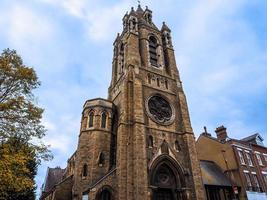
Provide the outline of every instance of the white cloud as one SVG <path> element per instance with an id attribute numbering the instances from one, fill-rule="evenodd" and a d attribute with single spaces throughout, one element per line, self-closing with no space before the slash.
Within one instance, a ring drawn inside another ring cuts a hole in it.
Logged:
<path id="1" fill-rule="evenodd" d="M 99 41 L 103 39 L 107 39 L 114 38 L 116 34 L 121 28 L 123 14 L 128 7 L 128 3 L 121 3 L 108 8 L 101 8 L 98 10 L 93 11 L 95 12 L 89 12 L 88 15 L 88 27 L 87 25 L 88 32 L 92 40 Z"/>
<path id="2" fill-rule="evenodd" d="M 50 4 L 56 6 L 61 7 L 66 10 L 69 14 L 74 16 L 83 18 L 85 14 L 85 9 L 88 3 L 90 3 L 90 1 L 88 0 L 39 0 L 39 1 Z"/>
<path id="3" fill-rule="evenodd" d="M 0 24 L 1 28 L 6 34 L 9 39 L 9 42 L 15 46 L 26 45 L 26 44 L 30 46 L 42 42 L 48 41 L 52 37 L 53 33 L 53 28 L 50 22 L 43 16 L 26 7 L 19 4 L 13 6 L 1 13 L 1 16 L 5 18 L 5 24 Z"/>
<path id="4" fill-rule="evenodd" d="M 43 2 L 48 3 L 52 5 L 60 7 L 65 10 L 68 14 L 78 18 L 81 20 L 90 39 L 94 41 L 99 41 L 103 40 L 105 41 L 111 38 L 115 37 L 116 32 L 119 32 L 122 18 L 124 14 L 131 4 L 128 0 L 119 2 L 111 6 L 106 6 L 101 2 L 81 0 L 58 0 L 54 1 L 50 0 L 40 0 Z"/>
<path id="5" fill-rule="evenodd" d="M 45 136 L 44 141 L 45 144 L 50 146 L 52 150 L 56 150 L 61 152 L 63 154 L 69 155 L 69 156 L 73 153 L 72 150 L 74 146 L 76 146 L 77 135 L 78 135 L 80 117 L 69 116 L 65 115 L 59 115 L 56 119 L 56 126 L 55 124 L 51 122 L 44 124 L 45 125 L 49 125 L 45 127 L 48 129 L 48 134 Z M 76 131 L 78 132 L 73 132 Z"/>
<path id="6" fill-rule="evenodd" d="M 204 125 L 208 125 L 212 132 L 218 126 L 222 124 L 229 128 L 230 137 L 239 137 L 252 133 L 256 122 L 246 123 L 248 109 L 248 105 L 257 107 L 257 105 L 253 105 L 253 98 L 260 98 L 260 94 L 267 88 L 267 81 L 263 74 L 267 73 L 265 64 L 267 60 L 266 55 L 262 50 L 255 31 L 246 19 L 240 16 L 243 8 L 247 6 L 248 2 L 242 1 L 225 1 L 219 0 L 211 1 L 207 0 L 192 4 L 187 8 L 187 12 L 183 12 L 181 15 L 175 14 L 176 18 L 182 19 L 181 22 L 174 31 L 173 39 L 178 45 L 177 61 L 180 65 L 181 77 L 184 83 L 185 88 L 191 114 L 192 124 L 197 136 Z"/>

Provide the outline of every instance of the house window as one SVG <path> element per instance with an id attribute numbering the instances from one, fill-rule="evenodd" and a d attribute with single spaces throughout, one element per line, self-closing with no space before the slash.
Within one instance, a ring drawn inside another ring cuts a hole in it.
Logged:
<path id="1" fill-rule="evenodd" d="M 105 112 L 103 112 L 101 118 L 101 128 L 106 128 L 106 120 L 107 116 Z"/>
<path id="2" fill-rule="evenodd" d="M 263 174 L 262 173 L 264 180 L 265 184 L 267 185 L 267 173 Z"/>
<path id="3" fill-rule="evenodd" d="M 82 199 L 83 200 L 90 200 L 88 198 L 88 194 L 83 194 Z"/>
<path id="4" fill-rule="evenodd" d="M 240 159 L 240 163 L 243 165 L 245 165 L 246 164 L 244 159 L 243 154 L 241 151 L 238 151 L 238 154 Z"/>
<path id="5" fill-rule="evenodd" d="M 253 174 L 253 179 L 256 187 L 259 188 L 260 187 L 258 179 L 256 174 Z"/>
<path id="6" fill-rule="evenodd" d="M 260 154 L 257 153 L 255 154 L 259 165 L 263 165 Z"/>
<path id="7" fill-rule="evenodd" d="M 252 159 L 251 160 L 251 155 L 248 153 L 246 153 L 246 155 L 248 163 L 249 166 L 253 166 Z"/>
<path id="8" fill-rule="evenodd" d="M 249 174 L 250 173 L 244 172 L 244 175 L 246 179 L 247 185 L 249 187 L 253 186 L 252 185 L 251 180 Z"/>
<path id="9" fill-rule="evenodd" d="M 264 156 L 264 160 L 267 161 L 267 155 L 266 154 L 262 155 Z"/>
<path id="10" fill-rule="evenodd" d="M 89 122 L 88 127 L 90 127 L 88 128 L 93 127 L 94 118 L 94 114 L 92 111 L 89 115 Z"/>
<path id="11" fill-rule="evenodd" d="M 157 41 L 155 37 L 151 36 L 149 39 L 149 48 L 150 62 L 152 65 L 158 67 L 157 62 L 158 62 L 157 53 Z"/>
<path id="12" fill-rule="evenodd" d="M 82 176 L 85 177 L 88 175 L 88 168 L 87 164 L 84 164 L 83 167 Z"/>

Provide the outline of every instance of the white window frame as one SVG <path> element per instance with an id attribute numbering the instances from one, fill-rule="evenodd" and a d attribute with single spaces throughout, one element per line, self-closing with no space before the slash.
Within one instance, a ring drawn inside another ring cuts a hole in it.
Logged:
<path id="1" fill-rule="evenodd" d="M 251 179 L 249 173 L 244 171 L 244 174 L 246 181 L 248 187 L 252 187 L 252 184 Z"/>
<path id="2" fill-rule="evenodd" d="M 263 177 L 265 184 L 266 186 L 267 184 L 267 173 L 266 172 L 262 172 Z"/>
<path id="3" fill-rule="evenodd" d="M 252 173 L 252 176 L 254 180 L 254 182 L 257 188 L 258 187 L 259 189 L 260 186 L 258 177 L 256 173 Z"/>
<path id="4" fill-rule="evenodd" d="M 255 153 L 255 155 L 259 165 L 263 166 L 263 163 L 261 158 L 260 153 L 256 152 L 258 153 Z"/>
<path id="5" fill-rule="evenodd" d="M 247 152 L 245 152 L 248 163 L 249 166 L 253 166 L 253 162 L 251 156 L 251 154 L 250 153 L 246 151 Z"/>
<path id="6" fill-rule="evenodd" d="M 241 164 L 244 165 L 246 165 L 244 158 L 243 152 L 240 150 L 238 150 L 239 159 Z"/>

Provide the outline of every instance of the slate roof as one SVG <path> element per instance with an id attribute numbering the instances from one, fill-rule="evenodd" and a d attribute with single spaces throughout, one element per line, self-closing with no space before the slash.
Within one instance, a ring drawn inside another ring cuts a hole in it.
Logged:
<path id="1" fill-rule="evenodd" d="M 63 175 L 65 171 L 65 169 L 63 169 L 59 168 L 61 167 L 51 168 L 48 167 L 47 173 L 44 185 L 43 192 L 48 192 L 52 190 L 55 185 L 59 183 L 62 179 Z"/>
<path id="2" fill-rule="evenodd" d="M 205 161 L 202 160 L 201 159 L 200 164 L 202 175 L 203 184 L 205 185 L 222 186 L 232 186 L 230 181 L 228 177 L 223 173 L 221 169 L 217 164 L 212 161 Z"/>
<path id="3" fill-rule="evenodd" d="M 252 135 L 251 135 L 240 140 L 245 141 L 249 141 L 254 140 L 258 137 L 262 140 L 264 139 L 257 133 Z"/>

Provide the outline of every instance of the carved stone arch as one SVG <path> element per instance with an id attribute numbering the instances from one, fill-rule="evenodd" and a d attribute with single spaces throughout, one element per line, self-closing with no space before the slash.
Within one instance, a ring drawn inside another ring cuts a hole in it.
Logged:
<path id="1" fill-rule="evenodd" d="M 155 41 L 158 47 L 159 43 L 160 45 L 160 41 L 158 37 L 159 36 L 157 36 L 153 33 L 149 33 L 147 37 L 148 42 L 151 38 L 152 40 L 155 39 L 154 43 Z"/>
<path id="2" fill-rule="evenodd" d="M 91 108 L 87 110 L 86 114 L 88 115 L 93 112 L 95 116 L 96 112 L 97 111 L 93 108 Z"/>
<path id="3" fill-rule="evenodd" d="M 105 185 L 99 189 L 96 195 L 96 198 L 94 199 L 99 200 L 115 200 L 115 192 L 112 187 L 108 185 Z"/>
<path id="4" fill-rule="evenodd" d="M 149 182 L 150 186 L 152 189 L 152 200 L 164 199 L 173 200 L 179 200 L 186 199 L 184 193 L 183 188 L 186 188 L 186 184 L 184 175 L 184 171 L 180 164 L 175 160 L 173 158 L 166 154 L 162 154 L 162 155 L 158 157 L 155 159 L 150 167 L 149 172 Z"/>

